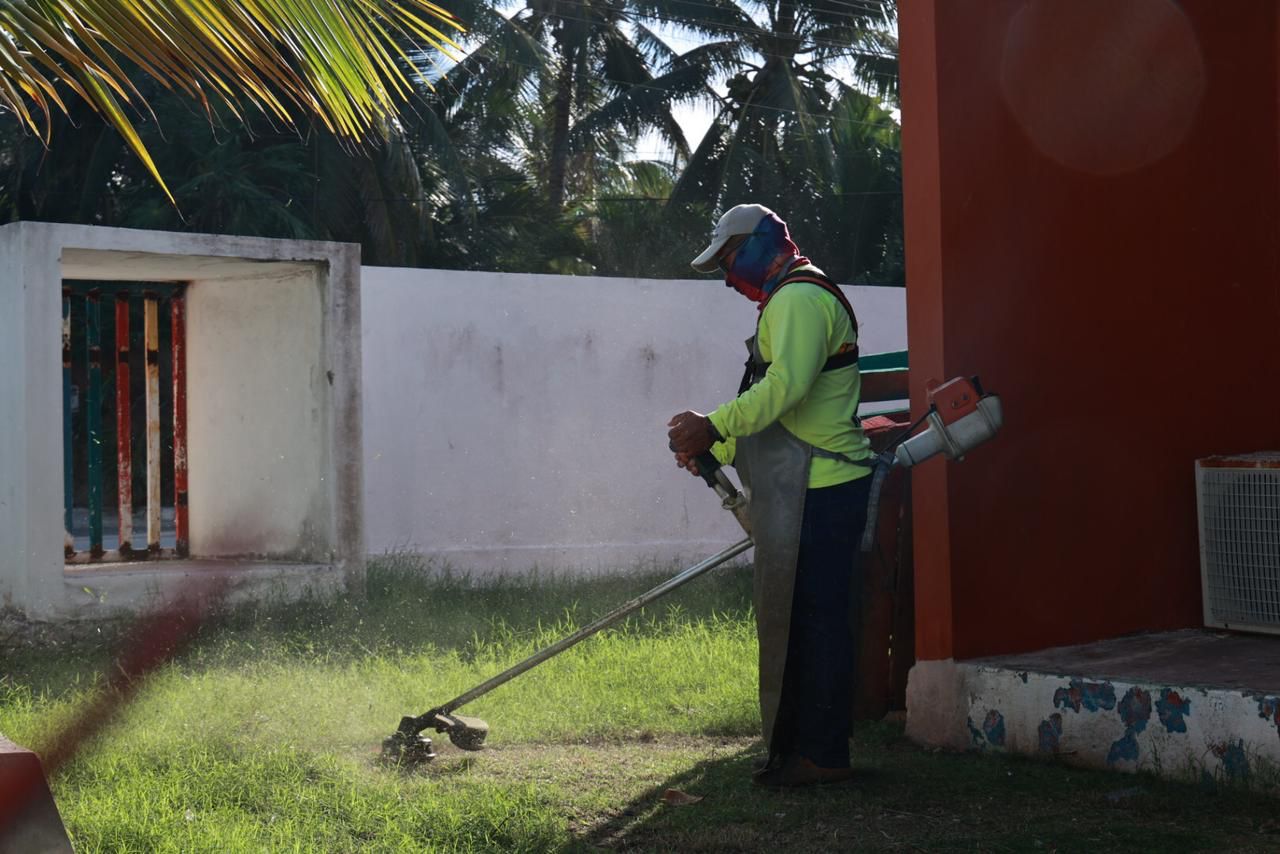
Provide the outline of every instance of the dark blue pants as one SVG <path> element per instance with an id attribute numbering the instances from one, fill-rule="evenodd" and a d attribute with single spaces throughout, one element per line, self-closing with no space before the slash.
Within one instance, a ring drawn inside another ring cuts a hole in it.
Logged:
<path id="1" fill-rule="evenodd" d="M 797 753 L 822 767 L 847 767 L 849 763 L 848 737 L 851 727 L 851 710 L 855 676 L 856 636 L 860 611 L 860 542 L 865 525 L 871 476 L 834 486 L 807 490 L 795 583 L 788 650 L 774 748 L 774 754 Z"/>

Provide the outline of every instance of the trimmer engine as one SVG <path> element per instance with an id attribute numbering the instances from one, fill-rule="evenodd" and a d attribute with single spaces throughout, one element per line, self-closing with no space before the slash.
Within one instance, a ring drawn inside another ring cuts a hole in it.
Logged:
<path id="1" fill-rule="evenodd" d="M 952 460 L 960 461 L 970 451 L 995 436 L 1003 424 L 1001 403 L 997 395 L 984 393 L 976 376 L 971 379 L 961 377 L 929 388 L 928 395 L 930 408 L 925 418 L 927 425 L 926 429 L 904 441 L 897 447 L 895 455 L 898 463 L 908 468 L 940 453 Z"/>

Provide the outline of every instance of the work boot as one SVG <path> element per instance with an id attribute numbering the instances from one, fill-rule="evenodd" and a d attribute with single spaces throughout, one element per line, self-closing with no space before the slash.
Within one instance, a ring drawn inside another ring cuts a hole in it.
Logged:
<path id="1" fill-rule="evenodd" d="M 772 765 L 777 766 L 782 765 L 783 757 L 779 755 L 767 755 L 753 760 L 752 765 L 752 770 L 753 774 L 764 770 Z"/>
<path id="2" fill-rule="evenodd" d="M 853 769 L 848 767 L 826 768 L 818 766 L 803 756 L 792 754 L 778 766 L 767 767 L 754 773 L 752 779 L 753 784 L 769 788 L 782 788 L 839 784 L 853 779 L 854 774 Z"/>

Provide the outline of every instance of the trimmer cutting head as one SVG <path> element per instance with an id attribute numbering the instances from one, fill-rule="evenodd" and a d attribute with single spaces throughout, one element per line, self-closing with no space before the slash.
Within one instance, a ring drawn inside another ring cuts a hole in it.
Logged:
<path id="1" fill-rule="evenodd" d="M 437 756 L 433 749 L 433 742 L 429 737 L 418 735 L 407 736 L 401 731 L 397 731 L 382 741 L 381 759 L 386 763 L 401 766 L 414 766 L 428 763 Z"/>
<path id="2" fill-rule="evenodd" d="M 420 734 L 424 729 L 433 728 L 448 735 L 451 742 L 458 748 L 469 751 L 478 751 L 482 749 L 489 730 L 488 724 L 479 718 L 456 715 L 434 710 L 418 717 L 403 717 L 397 730 L 382 742 L 382 757 L 387 761 L 401 765 L 412 765 L 423 764 L 436 758 L 431 739 Z"/>

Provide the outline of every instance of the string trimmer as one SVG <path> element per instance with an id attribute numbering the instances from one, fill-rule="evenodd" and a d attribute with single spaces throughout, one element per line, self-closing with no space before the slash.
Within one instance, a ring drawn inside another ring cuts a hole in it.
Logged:
<path id="1" fill-rule="evenodd" d="M 431 738 L 421 734 L 429 728 L 448 735 L 452 743 L 463 750 L 481 750 L 490 728 L 482 719 L 454 714 L 455 710 L 566 650 L 639 609 L 752 548 L 747 497 L 736 488 L 709 452 L 697 457 L 699 473 L 721 498 L 723 507 L 733 512 L 748 537 L 692 566 L 564 638 L 453 699 L 418 716 L 403 716 L 397 731 L 383 741 L 382 755 L 389 760 L 407 765 L 435 759 Z M 1000 398 L 983 390 L 976 377 L 954 379 L 942 385 L 930 383 L 927 388 L 929 408 L 919 420 L 903 430 L 877 458 L 870 492 L 867 534 L 862 545 L 865 551 L 874 537 L 879 490 L 889 470 L 897 464 L 908 469 L 938 454 L 959 462 L 968 451 L 992 438 L 1003 425 Z M 912 436 L 916 428 L 927 422 L 926 429 Z"/>
<path id="2" fill-rule="evenodd" d="M 732 512 L 749 536 L 683 571 L 648 591 L 632 599 L 595 621 L 447 702 L 420 715 L 403 717 L 397 730 L 383 741 L 382 754 L 385 759 L 402 764 L 426 763 L 435 758 L 432 740 L 421 733 L 428 729 L 447 734 L 451 742 L 460 749 L 473 751 L 482 749 L 489 727 L 482 719 L 454 714 L 455 710 L 480 697 L 545 661 L 557 655 L 707 572 L 740 555 L 752 547 L 748 517 L 747 497 L 737 489 L 710 454 L 706 453 L 697 458 L 699 473 L 721 498 L 723 507 Z"/>

